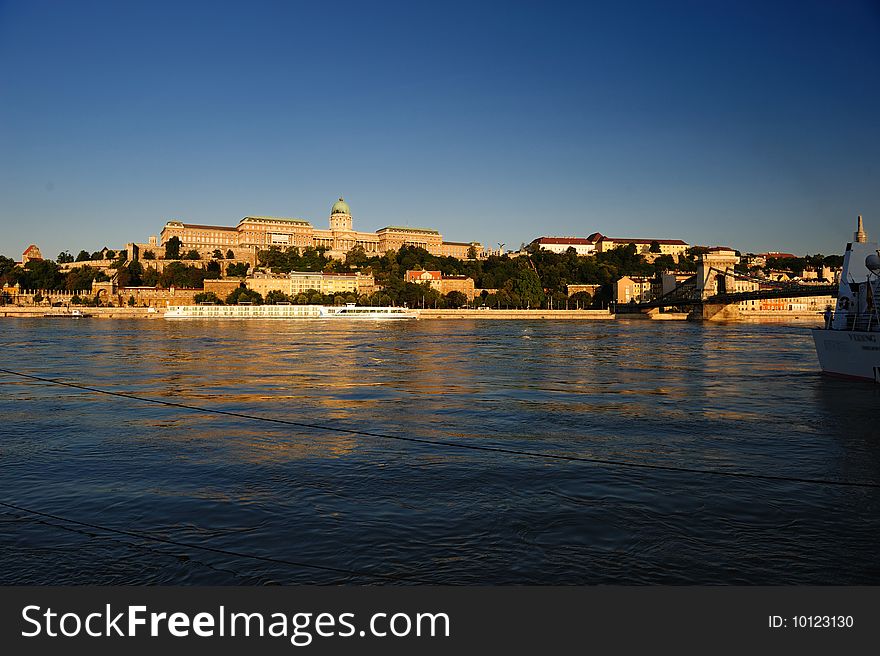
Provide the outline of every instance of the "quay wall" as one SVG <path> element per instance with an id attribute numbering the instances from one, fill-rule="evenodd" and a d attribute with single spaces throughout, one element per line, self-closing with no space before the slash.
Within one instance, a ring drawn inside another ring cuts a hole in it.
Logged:
<path id="1" fill-rule="evenodd" d="M 615 320 L 615 315 L 608 310 L 503 310 L 495 309 L 483 310 L 461 309 L 424 309 L 419 311 L 420 319 L 482 319 L 489 320 L 522 319 L 585 320 Z"/>
<path id="2" fill-rule="evenodd" d="M 88 307 L 82 306 L 76 308 L 89 318 L 114 319 L 153 319 L 162 318 L 164 313 L 163 307 L 154 312 L 149 312 L 147 307 Z M 17 318 L 53 318 L 44 316 L 48 314 L 66 312 L 67 308 L 59 308 L 26 306 L 22 307 L 16 306 L 0 306 L 0 317 Z"/>

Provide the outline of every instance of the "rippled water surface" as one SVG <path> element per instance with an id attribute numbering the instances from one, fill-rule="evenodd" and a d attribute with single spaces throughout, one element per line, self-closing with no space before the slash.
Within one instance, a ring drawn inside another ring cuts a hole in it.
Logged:
<path id="1" fill-rule="evenodd" d="M 623 462 L 799 478 L 880 482 L 880 434 L 875 417 L 880 386 L 840 382 L 819 376 L 811 336 L 805 327 L 658 322 L 444 321 L 349 325 L 318 322 L 206 322 L 201 321 L 0 320 L 0 367 L 203 408 L 374 433 L 369 436 L 196 412 L 0 375 L 0 501 L 87 523 L 289 562 L 280 564 L 110 533 L 0 507 L 0 583 L 198 584 L 381 583 L 384 576 L 451 584 L 500 583 L 879 584 L 880 490 L 617 466 L 421 444 L 375 436 L 386 435 Z M 355 574 L 309 568 L 304 565 L 343 569 Z"/>

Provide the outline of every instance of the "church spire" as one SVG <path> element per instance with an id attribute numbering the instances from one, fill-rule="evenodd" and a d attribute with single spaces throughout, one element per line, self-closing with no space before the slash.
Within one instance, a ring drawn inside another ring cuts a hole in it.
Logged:
<path id="1" fill-rule="evenodd" d="M 863 229 L 863 225 L 862 216 L 858 215 L 857 231 L 854 234 L 854 238 L 855 242 L 860 243 L 867 243 L 867 235 Z"/>

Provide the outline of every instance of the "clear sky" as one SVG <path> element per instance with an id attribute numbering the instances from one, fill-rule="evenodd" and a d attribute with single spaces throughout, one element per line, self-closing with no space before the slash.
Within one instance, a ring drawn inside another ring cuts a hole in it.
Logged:
<path id="1" fill-rule="evenodd" d="M 247 214 L 299 217 L 326 228 L 331 204 L 341 194 L 351 205 L 356 230 L 399 224 L 437 228 L 448 240 L 515 246 L 541 235 L 586 235 L 595 231 L 618 237 L 681 238 L 693 244 L 722 244 L 753 251 L 840 252 L 861 212 L 870 236 L 880 237 L 880 1 L 828 1 L 488 2 L 169 2 L 0 0 L 0 253 L 17 258 L 29 243 L 37 243 L 46 257 L 144 240 L 171 219 L 233 226 Z"/>

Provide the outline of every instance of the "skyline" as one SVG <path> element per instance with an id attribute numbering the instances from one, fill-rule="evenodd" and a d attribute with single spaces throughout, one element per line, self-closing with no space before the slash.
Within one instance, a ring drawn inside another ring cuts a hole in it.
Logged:
<path id="1" fill-rule="evenodd" d="M 871 159 L 880 145 L 877 110 L 880 99 L 880 5 L 872 2 L 758 4 L 636 3 L 624 9 L 566 3 L 423 7 L 387 2 L 376 8 L 341 2 L 331 9 L 285 3 L 157 3 L 121 7 L 111 3 L 0 2 L 0 191 L 1 253 L 16 258 L 33 242 L 51 259 L 61 250 L 112 248 L 159 233 L 167 220 L 233 226 L 246 215 L 295 216 L 323 228 L 336 197 L 350 201 L 356 229 L 373 230 L 389 224 L 436 227 L 447 240 L 516 247 L 542 235 L 680 238 L 692 244 L 730 246 L 744 251 L 841 252 L 860 213 L 870 236 L 880 237 L 880 170 Z"/>

